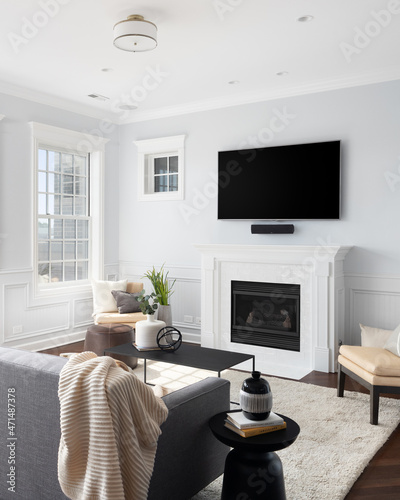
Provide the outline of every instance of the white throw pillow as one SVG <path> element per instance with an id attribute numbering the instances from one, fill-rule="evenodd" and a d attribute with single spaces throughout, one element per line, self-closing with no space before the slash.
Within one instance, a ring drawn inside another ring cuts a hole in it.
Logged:
<path id="1" fill-rule="evenodd" d="M 368 347 L 376 347 L 383 348 L 388 339 L 393 332 L 393 330 L 386 330 L 378 328 L 366 326 L 360 323 L 361 333 L 361 346 Z"/>
<path id="2" fill-rule="evenodd" d="M 94 280 L 92 281 L 93 299 L 93 316 L 100 313 L 109 312 L 118 312 L 116 302 L 111 292 L 113 290 L 117 290 L 126 291 L 127 285 L 127 279 L 119 281 L 108 281 Z"/>
<path id="3" fill-rule="evenodd" d="M 384 347 L 387 350 L 398 356 L 400 356 L 400 326 L 399 324 L 395 330 L 394 330 L 389 338 L 386 343 Z"/>

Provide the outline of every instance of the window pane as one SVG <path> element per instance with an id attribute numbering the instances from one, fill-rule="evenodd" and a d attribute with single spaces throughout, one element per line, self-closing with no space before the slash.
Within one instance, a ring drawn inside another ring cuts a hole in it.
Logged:
<path id="1" fill-rule="evenodd" d="M 75 262 L 71 263 L 65 263 L 64 268 L 64 281 L 75 281 L 76 279 L 76 266 Z"/>
<path id="2" fill-rule="evenodd" d="M 60 153 L 51 151 L 48 151 L 48 170 L 54 172 L 60 172 Z"/>
<path id="3" fill-rule="evenodd" d="M 61 213 L 61 196 L 57 195 L 55 195 L 54 198 L 54 211 L 50 213 L 54 213 L 56 215 L 60 215 Z"/>
<path id="4" fill-rule="evenodd" d="M 169 186 L 169 191 L 177 191 L 178 189 L 178 174 L 173 174 L 169 176 L 170 183 Z"/>
<path id="5" fill-rule="evenodd" d="M 47 190 L 46 177 L 46 173 L 44 172 L 39 172 L 38 175 L 38 191 L 41 192 L 46 192 Z"/>
<path id="6" fill-rule="evenodd" d="M 51 281 L 54 282 L 63 281 L 63 272 L 62 263 L 51 264 Z"/>
<path id="7" fill-rule="evenodd" d="M 154 173 L 157 174 L 163 174 L 167 173 L 168 169 L 167 163 L 168 159 L 167 157 L 163 157 L 161 158 L 155 158 L 154 161 Z"/>
<path id="8" fill-rule="evenodd" d="M 51 260 L 62 260 L 63 256 L 62 247 L 62 242 L 56 241 L 52 241 L 51 244 Z"/>
<path id="9" fill-rule="evenodd" d="M 38 197 L 38 213 L 41 214 L 47 214 L 46 203 L 46 199 L 47 199 L 45 194 L 39 194 Z"/>
<path id="10" fill-rule="evenodd" d="M 47 241 L 40 241 L 38 244 L 38 260 L 41 261 L 48 261 L 49 259 L 49 242 Z"/>
<path id="11" fill-rule="evenodd" d="M 154 186 L 155 184 L 154 191 L 157 192 L 163 192 L 167 191 L 167 175 L 162 175 L 164 176 L 156 176 L 154 179 Z"/>
<path id="12" fill-rule="evenodd" d="M 88 242 L 86 241 L 78 241 L 77 244 L 77 258 L 80 259 L 87 259 L 88 257 Z"/>
<path id="13" fill-rule="evenodd" d="M 39 219 L 38 222 L 38 238 L 41 239 L 49 239 L 49 220 L 47 219 Z"/>
<path id="14" fill-rule="evenodd" d="M 58 174 L 49 173 L 48 176 L 48 186 L 47 188 L 48 192 L 53 193 L 61 193 L 61 176 Z"/>
<path id="15" fill-rule="evenodd" d="M 63 175 L 62 177 L 62 181 L 63 185 L 62 192 L 65 194 L 73 194 L 73 176 L 67 175 Z"/>
<path id="16" fill-rule="evenodd" d="M 38 151 L 38 169 L 41 170 L 46 170 L 46 166 L 47 160 L 46 150 L 40 149 Z"/>
<path id="17" fill-rule="evenodd" d="M 75 242 L 65 242 L 64 245 L 64 259 L 69 260 L 76 259 L 76 247 Z"/>
<path id="18" fill-rule="evenodd" d="M 75 156 L 74 159 L 75 175 L 80 175 L 85 176 L 87 175 L 86 164 L 86 157 L 79 156 Z"/>
<path id="19" fill-rule="evenodd" d="M 81 239 L 86 238 L 88 238 L 89 230 L 89 222 L 87 221 L 78 220 L 77 223 L 77 238 Z"/>
<path id="20" fill-rule="evenodd" d="M 88 279 L 88 262 L 86 261 L 82 262 L 77 262 L 77 279 Z"/>
<path id="21" fill-rule="evenodd" d="M 169 172 L 172 173 L 177 173 L 178 171 L 178 156 L 171 156 L 169 159 Z"/>
<path id="22" fill-rule="evenodd" d="M 65 174 L 73 174 L 73 156 L 72 154 L 68 154 L 62 153 L 61 156 L 61 164 L 62 172 Z"/>
<path id="23" fill-rule="evenodd" d="M 62 199 L 62 214 L 65 215 L 72 215 L 73 213 L 73 197 L 71 196 L 63 196 Z"/>
<path id="24" fill-rule="evenodd" d="M 49 264 L 48 262 L 46 263 L 42 263 L 38 264 L 38 275 L 43 278 L 39 280 L 42 282 L 48 282 L 49 280 Z"/>
<path id="25" fill-rule="evenodd" d="M 62 239 L 63 237 L 63 220 L 55 219 L 57 220 L 51 220 L 50 229 L 50 238 L 53 239 Z"/>
<path id="26" fill-rule="evenodd" d="M 86 198 L 84 197 L 75 197 L 75 215 L 86 215 Z"/>
<path id="27" fill-rule="evenodd" d="M 75 194 L 77 195 L 81 195 L 85 196 L 86 194 L 86 178 L 84 177 L 75 177 Z"/>
<path id="28" fill-rule="evenodd" d="M 67 239 L 75 239 L 76 237 L 76 221 L 74 220 L 65 220 L 64 227 L 64 238 Z"/>

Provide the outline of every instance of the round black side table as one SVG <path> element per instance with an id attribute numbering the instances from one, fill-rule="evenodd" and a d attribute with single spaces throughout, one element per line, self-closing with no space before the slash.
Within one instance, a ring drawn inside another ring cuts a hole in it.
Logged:
<path id="1" fill-rule="evenodd" d="M 299 434 L 300 428 L 296 422 L 281 414 L 287 424 L 286 429 L 251 437 L 243 438 L 224 426 L 224 422 L 226 418 L 226 411 L 216 415 L 210 419 L 209 425 L 215 437 L 220 441 L 233 449 L 229 452 L 226 459 L 221 500 L 260 500 L 265 499 L 286 500 L 282 463 L 275 451 L 288 447 L 295 441 Z"/>

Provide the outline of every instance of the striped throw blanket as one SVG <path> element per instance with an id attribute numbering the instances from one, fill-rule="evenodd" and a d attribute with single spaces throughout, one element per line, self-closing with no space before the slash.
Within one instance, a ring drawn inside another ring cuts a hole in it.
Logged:
<path id="1" fill-rule="evenodd" d="M 137 378 L 130 368 L 108 356 L 98 357 L 93 352 L 84 352 L 71 357 L 60 372 L 59 391 L 61 426 L 61 436 L 58 458 L 58 474 L 60 485 L 64 494 L 74 500 L 143 500 L 147 498 L 149 485 L 152 474 L 160 429 L 160 425 L 166 420 L 168 411 L 163 401 L 154 395 L 152 389 Z"/>

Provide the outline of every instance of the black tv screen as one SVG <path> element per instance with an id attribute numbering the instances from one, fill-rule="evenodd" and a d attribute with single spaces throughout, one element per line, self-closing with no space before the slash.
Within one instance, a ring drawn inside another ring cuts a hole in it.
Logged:
<path id="1" fill-rule="evenodd" d="M 325 142 L 269 147 L 243 150 L 223 151 L 218 153 L 218 219 L 275 220 L 293 220 L 340 219 L 340 141 Z"/>

